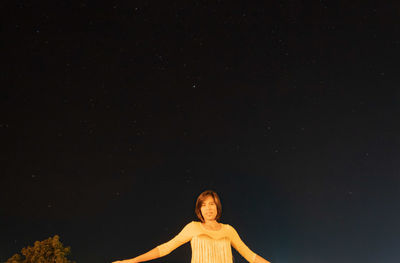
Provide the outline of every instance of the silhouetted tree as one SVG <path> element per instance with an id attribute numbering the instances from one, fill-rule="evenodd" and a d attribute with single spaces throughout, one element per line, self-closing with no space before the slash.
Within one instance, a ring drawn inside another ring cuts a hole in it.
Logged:
<path id="1" fill-rule="evenodd" d="M 10 258 L 8 259 L 6 263 L 76 263 L 67 259 L 67 255 L 69 255 L 71 251 L 70 247 L 64 247 L 60 241 L 58 234 L 53 237 L 42 241 L 36 241 L 32 247 L 30 246 L 22 249 L 21 252 L 22 256 L 19 254 L 15 254 Z"/>

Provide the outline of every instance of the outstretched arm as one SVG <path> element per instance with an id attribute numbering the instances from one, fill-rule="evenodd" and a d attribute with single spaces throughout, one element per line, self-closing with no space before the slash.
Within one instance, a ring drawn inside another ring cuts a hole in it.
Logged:
<path id="1" fill-rule="evenodd" d="M 138 263 L 162 257 L 168 254 L 175 249 L 183 244 L 187 242 L 191 239 L 192 233 L 191 226 L 193 225 L 190 223 L 185 226 L 181 232 L 172 239 L 169 241 L 165 243 L 160 245 L 146 253 L 141 255 L 134 258 L 121 261 L 115 261 L 111 263 Z"/>
<path id="2" fill-rule="evenodd" d="M 270 262 L 258 255 L 256 255 L 254 262 L 255 263 L 270 263 Z"/>
<path id="3" fill-rule="evenodd" d="M 157 247 L 149 251 L 148 252 L 134 258 L 120 261 L 115 261 L 112 263 L 137 263 L 152 260 L 160 257 L 159 249 Z"/>
<path id="4" fill-rule="evenodd" d="M 231 242 L 233 247 L 250 263 L 271 263 L 249 249 L 241 239 L 236 230 L 231 226 L 230 225 L 231 235 Z"/>

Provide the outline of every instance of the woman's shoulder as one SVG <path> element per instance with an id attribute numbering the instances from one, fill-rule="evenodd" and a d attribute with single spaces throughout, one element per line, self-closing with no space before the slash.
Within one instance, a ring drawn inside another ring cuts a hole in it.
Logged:
<path id="1" fill-rule="evenodd" d="M 196 231 L 197 227 L 197 223 L 196 225 L 195 221 L 192 221 L 190 222 L 185 225 L 184 226 L 182 230 L 183 233 L 194 233 L 192 232 Z"/>
<path id="2" fill-rule="evenodd" d="M 187 223 L 185 227 L 192 227 L 197 225 L 197 222 L 195 221 L 189 221 L 191 222 Z"/>
<path id="3" fill-rule="evenodd" d="M 220 225 L 221 223 L 222 227 L 226 228 L 230 228 L 233 227 L 229 224 L 220 222 Z"/>
<path id="4" fill-rule="evenodd" d="M 199 221 L 192 221 L 187 225 L 189 225 L 194 228 L 199 229 L 197 228 L 201 228 L 201 222 Z"/>
<path id="5" fill-rule="evenodd" d="M 229 231 L 231 231 L 236 232 L 235 228 L 230 224 L 223 224 L 223 225 L 225 228 L 226 229 Z"/>
<path id="6" fill-rule="evenodd" d="M 199 221 L 189 221 L 191 222 L 187 223 L 185 227 L 188 228 L 192 229 L 196 229 L 201 228 L 201 222 Z"/>

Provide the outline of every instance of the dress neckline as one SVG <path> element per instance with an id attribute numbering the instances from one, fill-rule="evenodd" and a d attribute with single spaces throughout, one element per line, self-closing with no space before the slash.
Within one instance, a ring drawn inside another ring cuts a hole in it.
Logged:
<path id="1" fill-rule="evenodd" d="M 204 230 L 210 231 L 217 232 L 221 230 L 222 230 L 223 226 L 223 224 L 222 223 L 218 223 L 220 224 L 220 228 L 218 230 L 214 230 L 208 229 L 204 226 L 202 222 L 199 222 L 201 226 Z"/>

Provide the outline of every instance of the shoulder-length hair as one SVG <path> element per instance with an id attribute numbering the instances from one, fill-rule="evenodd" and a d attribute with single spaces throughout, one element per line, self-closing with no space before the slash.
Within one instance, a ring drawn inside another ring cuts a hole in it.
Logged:
<path id="1" fill-rule="evenodd" d="M 198 196 L 195 207 L 195 213 L 200 220 L 204 223 L 204 219 L 201 212 L 201 208 L 202 204 L 207 197 L 210 196 L 213 198 L 217 208 L 217 214 L 215 220 L 217 221 L 221 218 L 222 212 L 222 207 L 220 199 L 218 195 L 215 191 L 211 190 L 207 190 L 203 192 Z"/>

